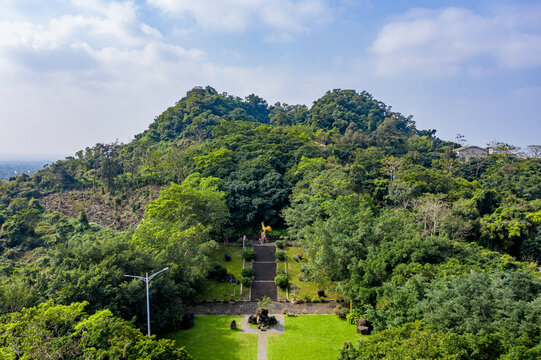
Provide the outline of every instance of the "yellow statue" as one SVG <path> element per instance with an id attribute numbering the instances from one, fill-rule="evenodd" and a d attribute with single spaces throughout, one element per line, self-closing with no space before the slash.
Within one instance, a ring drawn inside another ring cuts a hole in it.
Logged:
<path id="1" fill-rule="evenodd" d="M 263 221 L 261 224 L 263 232 L 263 233 L 267 234 L 266 233 L 268 230 L 269 232 L 273 230 L 272 229 L 271 226 L 265 226 Z"/>

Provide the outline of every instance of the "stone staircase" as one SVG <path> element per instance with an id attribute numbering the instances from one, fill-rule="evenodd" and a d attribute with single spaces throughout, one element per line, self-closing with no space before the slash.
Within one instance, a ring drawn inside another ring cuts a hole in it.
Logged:
<path id="1" fill-rule="evenodd" d="M 277 301 L 277 288 L 274 282 L 274 279 L 276 275 L 276 266 L 277 264 L 275 256 L 276 246 L 272 243 L 267 243 L 260 246 L 254 246 L 253 249 L 255 253 L 255 260 L 252 266 L 255 278 L 251 286 L 251 296 L 250 301 L 259 301 L 265 296 L 269 297 L 272 301 Z"/>

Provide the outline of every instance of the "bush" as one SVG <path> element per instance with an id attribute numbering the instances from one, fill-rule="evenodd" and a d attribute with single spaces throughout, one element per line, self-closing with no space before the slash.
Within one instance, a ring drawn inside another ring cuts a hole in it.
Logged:
<path id="1" fill-rule="evenodd" d="M 253 276 L 253 270 L 250 268 L 244 268 L 246 269 L 242 269 L 241 274 L 243 278 L 251 278 L 249 277 Z"/>
<path id="2" fill-rule="evenodd" d="M 287 275 L 282 274 L 275 276 L 275 284 L 279 287 L 284 290 L 288 285 L 288 280 Z"/>
<path id="3" fill-rule="evenodd" d="M 216 263 L 212 264 L 210 269 L 207 271 L 206 276 L 207 279 L 212 279 L 220 281 L 223 281 L 227 273 L 227 269 L 222 266 Z"/>
<path id="4" fill-rule="evenodd" d="M 349 310 L 346 308 L 342 306 L 339 305 L 334 308 L 334 313 L 341 319 L 346 319 L 346 317 L 348 313 Z"/>
<path id="5" fill-rule="evenodd" d="M 249 249 L 250 250 L 245 250 L 242 252 L 242 256 L 244 260 L 250 261 L 254 259 L 255 258 L 255 254 L 254 251 Z"/>
<path id="6" fill-rule="evenodd" d="M 276 247 L 280 249 L 284 249 L 284 242 L 280 240 L 278 241 L 276 241 Z"/>
<path id="7" fill-rule="evenodd" d="M 347 321 L 351 324 L 356 324 L 357 319 L 358 319 L 362 316 L 362 312 L 358 309 L 352 309 L 347 315 L 346 317 Z"/>
<path id="8" fill-rule="evenodd" d="M 275 252 L 275 256 L 277 259 L 282 261 L 286 259 L 285 258 L 286 256 L 284 251 L 283 250 L 279 250 Z"/>
<path id="9" fill-rule="evenodd" d="M 232 258 L 230 254 L 228 253 L 224 253 L 224 260 L 228 262 L 231 261 Z"/>
<path id="10" fill-rule="evenodd" d="M 245 287 L 250 287 L 251 285 L 251 279 L 248 277 L 243 277 L 241 280 L 242 285 Z"/>

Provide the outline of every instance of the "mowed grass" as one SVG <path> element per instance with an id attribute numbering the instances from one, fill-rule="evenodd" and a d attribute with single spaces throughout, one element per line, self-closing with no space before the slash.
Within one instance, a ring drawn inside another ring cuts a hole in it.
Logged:
<path id="1" fill-rule="evenodd" d="M 220 282 L 213 280 L 205 280 L 202 289 L 203 289 L 198 295 L 197 300 L 201 301 L 206 300 L 221 300 L 225 298 L 230 299 L 240 300 L 240 285 L 235 285 L 225 282 Z M 212 262 L 220 264 L 227 269 L 227 272 L 233 274 L 237 280 L 241 280 L 242 263 L 243 263 L 241 247 L 221 247 L 214 252 L 215 253 L 211 256 Z M 231 261 L 225 261 L 224 256 L 225 252 L 231 254 Z M 249 296 L 249 289 L 243 289 L 243 294 L 241 295 L 245 297 Z M 251 268 L 251 263 L 247 261 L 245 265 L 247 268 Z"/>
<path id="2" fill-rule="evenodd" d="M 356 333 L 356 326 L 348 323 L 347 321 L 340 319 L 335 315 L 299 315 L 296 317 L 285 317 L 285 333 L 281 334 L 269 334 L 268 338 L 267 353 L 268 360 L 293 360 L 304 359 L 333 360 L 337 358 L 340 350 L 343 346 L 344 342 L 349 341 L 353 343 L 362 336 Z"/>
<path id="3" fill-rule="evenodd" d="M 295 298 L 298 300 L 308 300 L 318 299 L 317 292 L 321 289 L 325 291 L 325 294 L 328 299 L 336 299 L 341 297 L 341 294 L 333 291 L 334 284 L 330 284 L 326 287 L 317 286 L 319 285 L 314 282 L 306 281 L 300 281 L 298 278 L 301 273 L 300 268 L 305 260 L 297 261 L 293 260 L 293 256 L 297 254 L 303 254 L 303 251 L 301 247 L 287 247 L 286 251 L 287 267 L 288 278 L 290 283 L 289 290 L 289 301 Z M 286 295 L 285 291 L 279 289 L 279 297 L 285 297 Z M 283 262 L 279 261 L 278 266 L 283 269 Z"/>
<path id="4" fill-rule="evenodd" d="M 232 316 L 209 315 L 205 316 L 196 316 L 194 322 L 194 327 L 187 330 L 181 330 L 169 334 L 165 337 L 175 340 L 177 347 L 185 347 L 194 360 L 254 360 L 257 356 L 257 335 L 241 333 L 240 330 L 230 330 L 230 324 L 232 320 L 236 321 L 239 328 L 242 323 L 242 316 Z"/>

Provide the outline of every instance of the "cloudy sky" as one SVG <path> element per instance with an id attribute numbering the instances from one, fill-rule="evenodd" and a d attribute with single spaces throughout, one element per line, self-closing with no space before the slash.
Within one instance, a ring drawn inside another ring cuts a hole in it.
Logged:
<path id="1" fill-rule="evenodd" d="M 397 111 L 413 117 L 420 129 L 437 129 L 437 136 L 450 140 L 463 133 L 469 144 L 483 146 L 494 139 L 521 146 L 541 143 L 541 5 L 538 1 L 438 1 L 290 0 L 0 0 L 0 153 L 48 153 L 69 154 L 98 142 L 128 141 L 145 129 L 154 118 L 196 86 L 210 85 L 219 91 L 243 97 L 254 92 L 271 103 L 309 104 L 333 88 L 365 90 Z"/>

